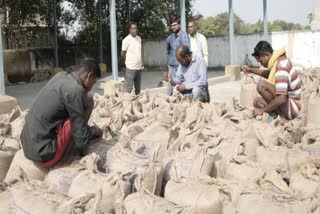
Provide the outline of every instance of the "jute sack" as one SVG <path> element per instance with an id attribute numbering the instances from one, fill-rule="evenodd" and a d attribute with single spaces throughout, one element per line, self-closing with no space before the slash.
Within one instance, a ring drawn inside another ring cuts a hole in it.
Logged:
<path id="1" fill-rule="evenodd" d="M 1 214 L 5 214 L 9 213 L 9 210 L 11 198 L 11 194 L 10 190 L 7 190 L 3 192 L 0 192 L 0 201 L 1 203 L 0 208 L 0 212 Z"/>
<path id="2" fill-rule="evenodd" d="M 26 158 L 25 158 L 24 154 L 22 150 L 19 150 L 15 155 L 13 159 L 9 169 L 6 175 L 5 180 L 6 183 L 11 183 L 15 181 L 17 176 L 17 172 L 21 169 L 25 172 L 26 175 L 29 180 L 38 180 L 43 181 L 45 177 L 48 172 L 48 169 L 40 166 L 40 165 Z"/>
<path id="3" fill-rule="evenodd" d="M 67 195 L 69 191 L 72 182 L 76 176 L 80 173 L 80 169 L 76 168 L 66 167 L 67 168 L 63 168 L 55 169 L 49 172 L 44 181 L 48 186 L 48 190 L 61 194 Z"/>
<path id="4" fill-rule="evenodd" d="M 46 186 L 39 182 L 30 182 L 15 186 L 11 191 L 12 195 L 9 211 L 10 214 L 44 214 L 42 213 L 51 214 L 66 214 L 83 213 L 85 210 L 85 206 L 88 202 L 95 195 L 87 195 L 83 197 L 78 197 L 75 199 L 70 199 L 69 197 L 48 191 Z"/>
<path id="5" fill-rule="evenodd" d="M 301 194 L 303 198 L 310 198 L 314 197 L 319 196 L 320 192 L 320 171 L 313 165 L 308 164 L 310 165 L 304 165 L 299 172 L 293 174 L 290 179 L 290 188 L 294 189 L 297 192 Z"/>
<path id="6" fill-rule="evenodd" d="M 134 137 L 134 139 L 128 144 L 131 150 L 148 158 L 153 158 L 157 153 L 156 160 L 161 161 L 165 157 L 166 151 L 168 147 L 179 135 L 179 131 L 177 127 L 173 128 L 173 123 L 169 121 L 160 121 L 153 124 L 147 128 L 141 133 Z"/>
<path id="7" fill-rule="evenodd" d="M 300 114 L 302 117 L 302 123 L 305 128 L 307 126 L 308 118 L 308 108 L 310 96 L 318 87 L 320 82 L 319 74 L 319 70 L 304 70 L 301 75 L 301 79 L 302 85 L 301 90 L 301 109 Z"/>
<path id="8" fill-rule="evenodd" d="M 289 179 L 291 175 L 291 174 L 296 172 L 299 171 L 300 167 L 306 163 L 309 159 L 309 154 L 306 152 L 301 151 L 297 150 L 291 150 L 279 147 L 279 148 L 276 147 L 271 150 L 272 149 L 267 149 L 261 146 L 257 148 L 257 162 L 261 163 L 261 165 L 268 168 L 268 167 L 272 167 L 275 169 L 281 169 L 285 170 L 288 174 L 287 175 Z"/>
<path id="9" fill-rule="evenodd" d="M 255 122 L 253 128 L 254 131 L 258 139 L 260 145 L 262 145 L 267 148 L 270 148 L 278 144 L 279 138 L 278 133 L 276 128 L 267 123 L 257 122 Z"/>
<path id="10" fill-rule="evenodd" d="M 273 213 L 290 214 L 313 213 L 318 213 L 314 212 L 319 206 L 319 199 L 300 201 L 295 199 L 289 195 L 287 196 L 283 194 L 276 194 L 272 192 L 268 191 L 253 190 L 253 191 L 242 192 L 237 204 L 236 209 L 238 214 L 268 214 Z"/>
<path id="11" fill-rule="evenodd" d="M 210 145 L 198 146 L 194 147 L 194 148 L 183 151 L 178 152 L 173 159 L 174 160 L 166 163 L 167 164 L 164 168 L 164 181 L 165 183 L 170 180 L 170 175 L 174 169 L 182 177 L 190 179 L 195 178 L 201 175 L 204 176 L 211 176 L 212 172 L 214 168 L 214 146 L 209 144 Z"/>
<path id="12" fill-rule="evenodd" d="M 5 178 L 8 171 L 11 163 L 14 156 L 14 155 L 9 152 L 5 151 L 0 151 L 0 180 L 3 180 Z"/>
<path id="13" fill-rule="evenodd" d="M 143 186 L 152 193 L 158 195 L 160 194 L 162 182 L 163 175 L 163 171 L 161 163 L 151 160 L 133 152 L 120 146 L 113 146 L 107 153 L 107 157 L 105 167 L 106 173 L 119 172 L 133 171 L 135 175 L 143 178 Z M 134 183 L 134 178 L 130 180 L 131 185 L 135 184 Z"/>
<path id="14" fill-rule="evenodd" d="M 247 160 L 246 157 L 239 157 L 239 156 L 231 159 L 229 164 L 227 165 L 226 169 L 226 173 L 224 177 L 225 179 L 232 180 L 250 181 L 255 182 L 259 181 L 263 176 L 264 176 L 265 172 L 257 163 Z"/>
<path id="15" fill-rule="evenodd" d="M 71 185 L 69 189 L 68 196 L 72 198 L 75 198 L 88 195 L 89 194 L 94 194 L 101 195 L 98 203 L 100 203 L 99 207 L 99 211 L 106 213 L 115 213 L 116 203 L 119 203 L 130 193 L 131 187 L 130 183 L 123 177 L 127 174 L 115 172 L 117 173 L 106 174 L 98 172 L 97 167 L 97 163 L 98 157 L 95 153 L 90 155 L 85 157 L 79 162 L 86 162 L 86 169 L 80 171 L 78 175 L 74 178 Z M 93 208 L 96 201 L 91 200 L 88 205 L 88 208 Z"/>
<path id="16" fill-rule="evenodd" d="M 245 125 L 241 134 L 241 137 L 243 142 L 242 144 L 244 148 L 244 153 L 248 158 L 250 160 L 255 161 L 256 159 L 256 150 L 259 146 L 259 141 L 256 134 L 254 130 L 254 125 L 252 121 L 247 121 L 249 122 L 245 122 Z"/>
<path id="17" fill-rule="evenodd" d="M 0 181 L 4 179 L 9 169 L 10 165 L 17 150 L 19 150 L 20 146 L 16 140 L 15 139 L 5 138 L 1 138 L 0 136 Z"/>
<path id="18" fill-rule="evenodd" d="M 168 201 L 163 198 L 146 193 L 137 192 L 132 194 L 131 194 L 125 198 L 124 204 L 125 212 L 127 214 L 155 214 L 153 213 L 162 214 L 190 214 L 192 213 L 190 209 L 180 206 L 175 205 L 172 203 Z"/>
<path id="19" fill-rule="evenodd" d="M 250 76 L 246 74 L 244 74 L 244 76 L 241 82 L 240 102 L 241 105 L 247 108 L 253 108 L 253 102 L 255 98 L 259 96 L 259 95 L 256 88 L 256 82 L 253 77 Z"/>
<path id="20" fill-rule="evenodd" d="M 193 213 L 206 214 L 213 214 L 211 213 L 219 214 L 223 214 L 224 198 L 223 191 L 221 187 L 213 183 L 208 183 L 202 180 L 198 179 L 186 180 L 188 179 L 179 180 L 171 179 L 167 184 L 165 188 L 165 199 L 169 201 L 178 205 L 185 206 L 189 206 Z"/>
<path id="21" fill-rule="evenodd" d="M 305 128 L 307 126 L 308 118 L 307 120 L 308 114 L 308 107 L 310 95 L 311 93 L 309 89 L 307 88 L 303 89 L 302 88 L 301 95 L 301 107 L 300 114 L 302 117 L 302 123 Z"/>
<path id="22" fill-rule="evenodd" d="M 310 158 L 317 160 L 319 160 L 320 158 L 320 135 L 319 130 L 315 129 L 311 130 L 306 130 L 305 134 L 303 135 L 301 144 L 297 144 L 300 148 L 303 151 L 307 152 L 310 156 Z"/>
<path id="23" fill-rule="evenodd" d="M 85 171 L 79 173 L 79 175 L 74 178 L 70 187 L 69 191 L 68 196 L 75 198 L 81 196 L 85 196 L 89 194 L 97 194 L 101 191 L 101 197 L 100 201 L 99 210 L 104 213 L 114 213 L 116 208 L 117 204 L 121 202 L 121 200 L 130 193 L 131 186 L 129 182 L 126 181 L 120 173 L 113 173 L 106 175 L 98 173 L 94 173 Z M 86 208 L 90 208 L 89 209 L 94 207 L 95 200 L 91 200 Z"/>
<path id="24" fill-rule="evenodd" d="M 307 123 L 307 127 L 313 129 L 319 129 L 320 127 L 320 110 L 319 112 L 320 104 L 320 89 L 318 88 L 317 90 L 310 95 L 308 103 Z"/>
<path id="25" fill-rule="evenodd" d="M 92 171 L 92 169 L 96 170 L 97 168 L 97 164 L 100 159 L 98 159 L 99 157 L 95 154 L 91 154 L 91 155 L 83 157 L 80 161 L 74 161 L 66 166 L 59 166 L 56 168 L 50 168 L 50 170 L 44 181 L 44 183 L 48 186 L 48 190 L 51 191 L 61 194 L 68 195 L 69 190 L 72 183 L 76 176 L 78 176 L 80 172 L 86 169 L 88 169 Z"/>
<path id="26" fill-rule="evenodd" d="M 100 140 L 100 141 L 90 143 L 86 149 L 85 149 L 84 153 L 87 155 L 89 155 L 93 153 L 97 154 L 99 157 L 99 159 L 97 163 L 98 167 L 98 168 L 100 171 L 104 171 L 104 167 L 107 157 L 107 151 L 111 149 L 113 145 L 109 144 L 104 140 Z"/>
<path id="27" fill-rule="evenodd" d="M 6 136 L 10 128 L 10 124 L 8 123 L 7 123 L 0 121 L 0 136 Z"/>
<path id="28" fill-rule="evenodd" d="M 11 131 L 10 130 L 10 135 L 14 138 L 19 142 L 20 142 L 20 136 L 25 122 L 26 114 L 27 116 L 27 111 L 21 111 L 20 116 L 16 119 L 10 123 Z"/>
<path id="29" fill-rule="evenodd" d="M 240 132 L 239 134 L 235 133 L 234 136 L 225 138 L 226 139 L 222 139 L 221 143 L 217 146 L 217 152 L 214 156 L 215 167 L 214 168 L 212 172 L 212 177 L 219 178 L 217 177 L 222 178 L 225 176 L 227 165 L 228 164 L 230 159 L 234 156 L 243 154 L 243 146 L 242 148 L 241 143 Z"/>

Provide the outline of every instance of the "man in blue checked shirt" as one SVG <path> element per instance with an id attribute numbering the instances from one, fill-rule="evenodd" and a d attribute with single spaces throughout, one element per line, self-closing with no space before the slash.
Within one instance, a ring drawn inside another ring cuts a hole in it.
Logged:
<path id="1" fill-rule="evenodd" d="M 203 102 L 210 102 L 210 96 L 208 92 L 207 71 L 207 66 L 205 61 L 201 55 L 192 53 L 188 47 L 184 45 L 182 45 L 177 48 L 176 53 L 176 58 L 180 64 L 177 70 L 176 78 L 169 74 L 166 79 L 182 94 L 186 96 L 190 99 L 197 99 Z"/>
<path id="2" fill-rule="evenodd" d="M 189 38 L 187 34 L 187 33 L 182 30 L 181 31 L 180 20 L 180 16 L 175 18 L 171 20 L 170 28 L 172 32 L 173 33 L 169 35 L 166 40 L 167 46 L 167 61 L 169 72 L 169 73 L 172 77 L 176 77 L 176 74 L 179 63 L 176 58 L 176 50 L 180 45 L 184 45 L 189 47 Z M 173 87 L 170 83 L 168 84 L 167 93 L 168 95 L 172 95 L 173 91 Z"/>

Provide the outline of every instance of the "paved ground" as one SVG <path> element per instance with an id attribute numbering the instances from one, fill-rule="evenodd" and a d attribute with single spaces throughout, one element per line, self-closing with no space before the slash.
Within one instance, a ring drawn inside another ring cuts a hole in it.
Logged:
<path id="1" fill-rule="evenodd" d="M 44 82 L 36 83 L 18 84 L 10 86 L 6 86 L 6 94 L 17 98 L 18 105 L 23 109 L 29 108 L 30 107 L 35 96 L 46 83 L 48 81 L 42 81 Z M 216 99 L 224 101 L 230 100 L 234 97 L 238 97 L 240 93 L 240 81 L 228 81 L 230 82 L 221 83 L 210 86 L 210 94 L 212 99 Z M 142 89 L 151 88 L 157 87 L 159 82 L 162 78 L 162 72 L 158 71 L 151 72 L 144 72 L 142 75 Z M 219 71 L 209 71 L 208 74 L 209 78 L 223 76 L 225 72 Z M 92 91 L 102 94 L 104 92 L 96 88 Z"/>
<path id="2" fill-rule="evenodd" d="M 240 94 L 240 81 L 230 81 L 226 82 L 220 83 L 210 86 L 209 87 L 209 91 L 211 99 L 212 100 L 229 101 L 234 97 L 239 98 Z"/>

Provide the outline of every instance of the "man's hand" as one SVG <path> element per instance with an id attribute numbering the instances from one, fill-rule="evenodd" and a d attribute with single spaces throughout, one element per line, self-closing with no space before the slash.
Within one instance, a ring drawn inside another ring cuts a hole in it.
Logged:
<path id="1" fill-rule="evenodd" d="M 186 88 L 185 84 L 180 84 L 182 85 L 177 85 L 176 88 L 179 92 L 183 92 L 187 89 Z"/>
<path id="2" fill-rule="evenodd" d="M 163 77 L 164 81 L 168 82 L 169 80 L 169 73 L 168 72 L 164 72 L 163 75 Z"/>
<path id="3" fill-rule="evenodd" d="M 256 108 L 253 110 L 253 116 L 262 115 L 264 112 L 262 109 Z"/>
<path id="4" fill-rule="evenodd" d="M 94 138 L 98 138 L 102 136 L 103 132 L 101 129 L 95 126 L 91 126 L 90 129 L 91 136 Z"/>
<path id="5" fill-rule="evenodd" d="M 170 73 L 166 72 L 164 72 L 163 77 L 164 81 L 169 82 L 172 80 L 172 77 Z"/>
<path id="6" fill-rule="evenodd" d="M 251 68 L 250 67 L 246 65 L 242 65 L 241 68 L 242 71 L 246 73 L 251 73 Z"/>

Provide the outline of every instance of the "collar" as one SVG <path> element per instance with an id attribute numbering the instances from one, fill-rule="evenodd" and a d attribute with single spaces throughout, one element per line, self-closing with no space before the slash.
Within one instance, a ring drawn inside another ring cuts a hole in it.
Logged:
<path id="1" fill-rule="evenodd" d="M 73 79 L 75 79 L 78 84 L 79 84 L 84 88 L 83 84 L 78 74 L 76 73 L 78 72 L 71 72 L 70 75 Z"/>
<path id="2" fill-rule="evenodd" d="M 196 34 L 193 36 L 192 37 L 190 33 L 189 36 L 192 38 L 197 38 L 199 36 L 197 31 Z"/>
<path id="3" fill-rule="evenodd" d="M 179 37 L 181 34 L 181 30 L 182 32 L 181 28 L 177 34 L 176 33 L 172 33 L 175 35 L 173 36 Z"/>

